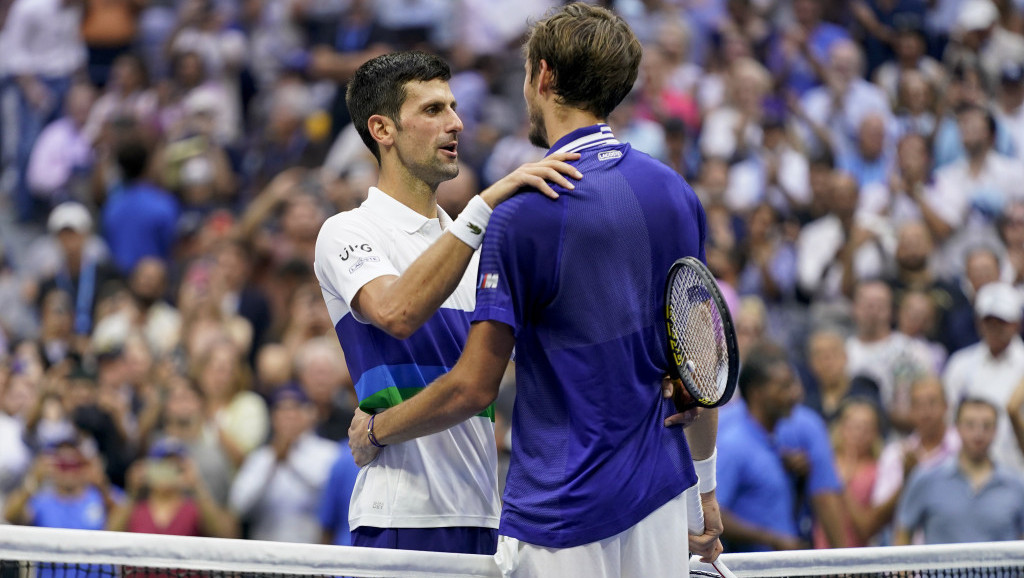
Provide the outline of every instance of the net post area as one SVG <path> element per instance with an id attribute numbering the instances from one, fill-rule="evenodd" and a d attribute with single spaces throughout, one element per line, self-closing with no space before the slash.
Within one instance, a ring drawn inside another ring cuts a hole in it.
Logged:
<path id="1" fill-rule="evenodd" d="M 0 526 L 0 577 L 5 578 L 108 578 L 125 576 L 155 578 L 206 578 L 318 576 L 365 578 L 426 577 L 497 578 L 501 576 L 491 556 L 391 550 L 243 540 L 236 540 L 11 526 Z"/>
<path id="2" fill-rule="evenodd" d="M 228 578 L 313 576 L 382 578 L 386 577 L 415 578 L 436 577 L 497 578 L 501 576 L 491 556 L 451 554 L 299 544 L 9 526 L 0 526 L 0 578 L 109 578 L 125 576 L 140 578 Z M 1024 541 L 1009 542 L 897 547 L 882 547 L 723 555 L 723 560 L 738 577 L 846 577 L 913 577 L 1024 578 Z"/>

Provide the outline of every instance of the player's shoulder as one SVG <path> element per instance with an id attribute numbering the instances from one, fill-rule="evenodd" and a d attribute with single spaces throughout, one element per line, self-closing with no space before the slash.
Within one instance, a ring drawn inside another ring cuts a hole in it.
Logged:
<path id="1" fill-rule="evenodd" d="M 357 207 L 331 216 L 323 223 L 318 234 L 317 245 L 334 240 L 354 235 L 376 237 L 385 234 L 383 226 L 373 213 L 361 207 Z"/>
<path id="2" fill-rule="evenodd" d="M 492 213 L 489 226 L 508 227 L 513 224 L 517 228 L 525 227 L 530 228 L 545 226 L 549 221 L 562 213 L 564 199 L 552 199 L 534 189 L 525 189 L 496 206 Z"/>

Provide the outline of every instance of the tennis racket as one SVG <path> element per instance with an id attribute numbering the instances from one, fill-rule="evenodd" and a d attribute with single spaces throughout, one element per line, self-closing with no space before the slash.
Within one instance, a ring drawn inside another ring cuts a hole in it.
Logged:
<path id="1" fill-rule="evenodd" d="M 674 398 L 677 410 L 684 411 L 695 406 L 713 408 L 725 404 L 733 396 L 738 378 L 739 358 L 735 332 L 729 311 L 713 276 L 704 264 L 692 257 L 683 257 L 671 266 L 666 284 L 666 319 L 668 342 L 669 375 L 678 382 Z M 705 531 L 703 511 L 698 491 L 687 491 L 688 528 L 689 534 L 700 535 Z M 695 555 L 691 561 L 691 575 L 730 578 L 734 576 L 720 559 L 712 564 L 702 564 Z M 690 397 L 685 401 L 678 383 L 682 384 Z"/>
<path id="2" fill-rule="evenodd" d="M 676 396 L 677 410 L 682 411 L 695 407 L 713 408 L 727 403 L 734 393 L 738 377 L 739 359 L 736 337 L 730 313 L 714 278 L 705 265 L 693 257 L 685 257 L 676 261 L 670 268 L 666 285 L 666 319 L 668 342 L 669 376 L 681 382 L 693 401 L 684 403 Z"/>

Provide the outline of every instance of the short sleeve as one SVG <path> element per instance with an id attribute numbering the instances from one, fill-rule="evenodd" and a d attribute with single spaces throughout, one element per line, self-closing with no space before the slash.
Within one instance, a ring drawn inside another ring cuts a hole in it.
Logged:
<path id="1" fill-rule="evenodd" d="M 836 471 L 833 451 L 830 444 L 830 437 L 822 420 L 814 421 L 807 420 L 809 430 L 807 451 L 811 466 L 807 482 L 808 486 L 808 491 L 812 496 L 830 492 L 838 492 L 842 490 L 842 486 Z"/>
<path id="2" fill-rule="evenodd" d="M 538 193 L 521 193 L 497 207 L 493 213 L 482 244 L 477 284 L 476 307 L 470 322 L 496 321 L 509 325 L 517 333 L 523 317 L 544 306 L 551 294 L 560 250 L 560 224 L 562 212 L 547 206 L 533 206 L 526 203 L 549 203 L 554 202 Z"/>
<path id="3" fill-rule="evenodd" d="M 357 292 L 367 283 L 379 277 L 389 275 L 398 276 L 399 272 L 385 254 L 385 240 L 383 235 L 371 226 L 358 221 L 358 217 L 350 214 L 343 214 L 331 218 L 323 227 L 317 240 L 315 252 L 315 271 L 321 285 L 349 305 Z"/>

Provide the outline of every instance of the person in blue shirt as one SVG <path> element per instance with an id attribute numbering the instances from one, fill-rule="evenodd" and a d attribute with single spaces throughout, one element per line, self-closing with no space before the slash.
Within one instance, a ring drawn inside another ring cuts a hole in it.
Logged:
<path id="1" fill-rule="evenodd" d="M 113 192 L 103 207 L 102 214 L 103 235 L 109 246 L 114 263 L 123 275 L 130 275 L 136 265 L 143 257 L 154 256 L 166 261 L 170 259 L 176 236 L 176 228 L 180 210 L 177 200 L 168 192 L 147 181 L 146 176 L 150 158 L 150 146 L 140 138 L 129 138 L 119 145 L 116 154 L 118 164 L 122 172 L 124 184 L 122 188 Z"/>
<path id="2" fill-rule="evenodd" d="M 116 496 L 104 473 L 93 445 L 70 430 L 47 441 L 35 464 L 20 488 L 11 494 L 4 508 L 4 516 L 10 523 L 40 527 L 91 530 L 104 530 L 108 515 L 115 505 Z M 113 567 L 98 565 L 79 565 L 69 568 L 58 565 L 40 563 L 39 578 L 99 578 L 112 575 Z"/>
<path id="3" fill-rule="evenodd" d="M 322 543 L 348 546 L 352 545 L 352 539 L 349 523 L 349 504 L 359 471 L 359 467 L 355 465 L 351 451 L 345 439 L 338 444 L 338 456 L 330 472 L 322 493 L 318 515 L 322 531 Z"/>
<path id="4" fill-rule="evenodd" d="M 576 165 L 584 176 L 571 190 L 557 185 L 555 201 L 535 192 L 523 192 L 495 209 L 487 227 L 480 263 L 475 311 L 465 347 L 455 367 L 410 399 L 371 416 L 357 414 L 350 429 L 350 445 L 359 464 L 387 454 L 389 445 L 440 431 L 478 414 L 497 398 L 501 376 L 515 346 L 517 397 L 512 420 L 512 452 L 499 530 L 498 563 L 507 576 L 665 576 L 687 571 L 688 548 L 712 561 L 721 551 L 721 524 L 712 475 L 696 475 L 694 461 L 713 466 L 718 411 L 705 411 L 686 431 L 664 424 L 677 410 L 663 394 L 661 382 L 668 367 L 663 319 L 665 278 L 670 265 L 682 255 L 705 259 L 706 218 L 697 196 L 678 173 L 617 139 L 604 120 L 634 85 L 642 46 L 624 21 L 606 9 L 579 2 L 562 7 L 534 25 L 527 38 L 524 93 L 529 113 L 531 143 L 557 151 L 580 152 Z M 687 500 L 698 496 L 707 522 L 704 535 L 687 537 Z"/>
<path id="5" fill-rule="evenodd" d="M 721 457 L 718 461 L 718 498 L 720 502 L 725 530 L 723 537 L 730 551 L 765 551 L 803 548 L 805 544 L 800 540 L 795 515 L 795 491 L 781 455 L 774 433 L 779 422 L 791 414 L 800 397 L 800 388 L 785 350 L 768 342 L 754 346 L 745 359 L 739 375 L 738 388 L 744 403 L 729 412 L 730 418 L 722 421 L 718 442 Z"/>

